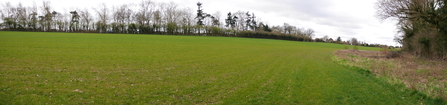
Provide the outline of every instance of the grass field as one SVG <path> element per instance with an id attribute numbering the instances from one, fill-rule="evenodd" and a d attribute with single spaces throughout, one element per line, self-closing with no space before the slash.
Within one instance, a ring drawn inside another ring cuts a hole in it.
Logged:
<path id="1" fill-rule="evenodd" d="M 179 36 L 144 35 L 102 34 L 60 33 L 13 32 L 0 32 L 0 103 L 7 104 L 418 104 L 422 103 L 431 104 L 432 100 L 407 91 L 398 86 L 391 85 L 366 73 L 359 69 L 339 65 L 331 61 L 332 52 L 339 49 L 344 49 L 344 45 L 321 43 L 315 43 L 275 40 L 219 37 Z M 369 48 L 359 47 L 360 50 L 381 50 L 377 48 Z"/>

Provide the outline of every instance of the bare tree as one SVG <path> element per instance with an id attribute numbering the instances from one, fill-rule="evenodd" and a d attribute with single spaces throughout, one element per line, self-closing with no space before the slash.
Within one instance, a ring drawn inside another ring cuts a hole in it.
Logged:
<path id="1" fill-rule="evenodd" d="M 4 20 L 5 15 L 3 11 L 3 8 L 0 8 L 0 22 L 3 23 L 3 18 Z M 4 28 L 3 24 L 0 24 L 0 29 L 3 29 Z M 2 7 L 3 7 L 3 6 L 2 5 Z"/>
<path id="2" fill-rule="evenodd" d="M 57 31 L 64 32 L 66 27 L 64 26 L 66 26 L 65 21 L 64 23 L 65 18 L 64 14 L 60 13 L 57 13 L 55 17 L 54 18 L 55 26 L 57 30 Z"/>
<path id="3" fill-rule="evenodd" d="M 160 10 L 156 10 L 154 13 L 154 19 L 153 17 L 154 23 L 153 24 L 155 32 L 157 33 L 161 33 L 161 29 L 162 19 L 162 12 L 161 14 Z"/>
<path id="4" fill-rule="evenodd" d="M 97 24 L 97 32 L 98 30 L 101 34 L 102 33 L 106 32 L 108 27 L 107 27 L 109 16 L 109 10 L 106 4 L 104 3 L 101 4 L 97 7 L 99 7 L 98 9 L 94 8 L 94 9 L 96 12 L 98 16 L 99 21 L 95 24 Z"/>
<path id="5" fill-rule="evenodd" d="M 134 20 L 132 20 L 133 18 L 132 17 L 134 12 L 133 12 L 132 8 L 133 4 L 128 4 L 123 7 L 124 9 L 123 17 L 125 18 L 124 20 L 126 25 L 125 26 L 125 28 L 123 28 L 123 32 L 124 31 L 126 31 L 126 33 L 129 33 L 129 29 L 124 30 L 126 28 L 126 26 L 129 27 L 130 23 Z"/>
<path id="6" fill-rule="evenodd" d="M 293 26 L 287 23 L 284 23 L 283 28 L 284 32 L 282 33 L 289 34 L 293 34 L 291 33 L 295 28 L 295 26 Z"/>
<path id="7" fill-rule="evenodd" d="M 313 29 L 309 28 L 303 31 L 303 33 L 304 36 L 311 38 L 314 36 L 315 31 Z M 309 39 L 308 41 L 310 41 Z"/>
<path id="8" fill-rule="evenodd" d="M 295 27 L 295 29 L 293 30 L 295 30 L 293 34 L 296 36 L 304 36 L 303 31 L 305 30 L 303 28 Z"/>
<path id="9" fill-rule="evenodd" d="M 135 16 L 135 20 L 140 26 L 139 30 L 143 33 L 152 33 L 151 24 L 151 20 L 152 20 L 155 7 L 155 2 L 154 2 L 150 0 L 144 0 L 146 1 L 141 1 L 139 5 L 139 11 Z"/>
<path id="10" fill-rule="evenodd" d="M 220 22 L 222 14 L 220 11 L 216 11 L 218 12 L 212 14 L 213 18 L 213 22 L 212 22 L 214 26 L 219 27 L 220 27 L 221 23 Z"/>
<path id="11" fill-rule="evenodd" d="M 351 38 L 351 40 L 349 41 L 351 45 L 356 45 L 354 46 L 360 45 L 360 42 L 355 38 Z"/>
<path id="12" fill-rule="evenodd" d="M 195 11 L 191 8 L 186 8 L 182 10 L 181 13 L 180 17 L 182 17 L 182 21 L 181 22 L 182 26 L 182 30 L 183 34 L 191 34 L 195 31 L 191 30 L 193 29 L 192 26 L 193 26 L 195 22 L 194 21 L 194 17 L 195 19 L 194 15 L 193 11 Z"/>
<path id="13" fill-rule="evenodd" d="M 233 15 L 239 18 L 237 19 L 236 20 L 236 28 L 237 26 L 236 30 L 237 29 L 236 31 L 243 30 L 241 31 L 245 31 L 246 29 L 246 24 L 242 24 L 245 23 L 246 19 L 247 19 L 246 12 L 240 11 L 238 11 L 233 14 Z"/>
<path id="14" fill-rule="evenodd" d="M 84 9 L 83 11 L 80 11 L 81 22 L 81 26 L 83 30 L 88 31 L 90 31 L 90 26 L 91 22 L 93 19 L 93 18 L 88 9 Z"/>
<path id="15" fill-rule="evenodd" d="M 178 27 L 177 26 L 179 18 L 180 13 L 178 9 L 178 5 L 173 2 L 169 2 L 171 3 L 163 4 L 162 3 L 163 7 L 163 8 L 160 9 L 163 11 L 165 17 L 164 18 L 164 19 L 166 23 L 165 30 L 170 34 L 175 34 Z"/>
<path id="16" fill-rule="evenodd" d="M 120 6 L 113 7 L 113 19 L 114 23 L 113 23 L 112 27 L 114 31 L 123 33 L 127 33 L 127 27 L 126 27 L 130 22 L 131 17 L 132 15 L 132 11 L 130 7 L 131 4 L 124 4 Z"/>
<path id="17" fill-rule="evenodd" d="M 435 12 L 434 10 L 438 8 L 442 7 L 445 5 L 443 0 L 379 0 L 377 4 L 378 11 L 377 12 L 377 16 L 381 19 L 393 18 L 404 19 L 416 19 L 414 20 L 423 19 L 425 20 L 430 19 L 436 19 L 432 21 L 442 21 L 439 19 L 446 19 L 447 17 L 438 17 L 439 14 L 434 14 L 430 12 Z"/>
<path id="18" fill-rule="evenodd" d="M 328 42 L 329 38 L 330 37 L 326 35 L 321 39 L 325 42 Z"/>
<path id="19" fill-rule="evenodd" d="M 2 19 L 4 22 L 5 27 L 9 29 L 9 30 L 14 29 L 16 29 L 17 25 L 18 16 L 16 15 L 17 11 L 17 9 L 13 6 L 12 5 L 10 2 L 5 2 L 7 3 L 3 4 L 2 17 Z"/>
<path id="20" fill-rule="evenodd" d="M 402 37 L 396 37 L 396 41 L 403 44 L 402 49 L 406 51 L 411 52 L 419 56 L 433 57 L 435 56 L 439 58 L 447 58 L 447 21 L 447 6 L 445 0 L 379 0 L 377 4 L 377 15 L 379 19 L 384 20 L 389 18 L 393 18 L 398 20 L 400 22 L 396 25 L 402 34 Z"/>
<path id="21" fill-rule="evenodd" d="M 18 20 L 17 25 L 18 23 L 17 28 L 20 30 L 25 30 L 27 28 L 28 18 L 29 14 L 28 16 L 28 12 L 25 6 L 24 8 L 20 2 L 17 7 L 17 22 Z"/>
<path id="22" fill-rule="evenodd" d="M 284 32 L 284 30 L 282 26 L 276 25 L 278 26 L 274 26 L 271 28 L 272 32 L 276 33 L 280 33 Z"/>
<path id="23" fill-rule="evenodd" d="M 177 10 L 178 6 L 177 4 L 173 2 L 168 2 L 170 3 L 164 4 L 163 9 L 162 7 L 164 14 L 165 12 L 165 17 L 164 17 L 167 23 L 173 23 L 177 21 L 178 14 Z"/>
<path id="24" fill-rule="evenodd" d="M 37 14 L 38 16 L 37 11 L 37 7 L 35 3 L 34 2 L 33 6 L 28 8 L 29 13 L 30 11 L 29 16 L 29 21 L 28 26 L 32 29 L 30 30 L 36 31 L 38 27 L 37 26 L 38 21 Z"/>
<path id="25" fill-rule="evenodd" d="M 42 27 L 43 25 L 44 27 L 43 31 L 50 31 L 53 25 L 52 26 L 53 22 L 53 17 L 58 13 L 54 11 L 52 12 L 51 13 L 52 9 L 51 5 L 49 1 L 43 1 L 43 4 L 41 8 L 42 16 L 39 16 L 41 23 Z"/>

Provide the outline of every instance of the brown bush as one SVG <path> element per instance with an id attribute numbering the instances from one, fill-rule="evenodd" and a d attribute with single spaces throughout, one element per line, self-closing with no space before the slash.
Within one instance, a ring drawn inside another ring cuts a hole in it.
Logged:
<path id="1" fill-rule="evenodd" d="M 391 51 L 389 52 L 384 56 L 387 58 L 397 58 L 401 56 L 400 53 L 401 52 L 395 51 Z"/>

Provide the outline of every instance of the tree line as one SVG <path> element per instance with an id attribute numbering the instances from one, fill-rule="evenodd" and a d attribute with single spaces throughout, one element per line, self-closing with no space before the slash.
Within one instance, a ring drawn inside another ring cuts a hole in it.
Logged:
<path id="1" fill-rule="evenodd" d="M 395 37 L 395 40 L 403 45 L 402 48 L 405 51 L 422 57 L 442 59 L 446 60 L 447 58 L 447 0 L 378 0 L 377 6 L 378 10 L 377 13 L 380 18 L 384 20 L 389 18 L 393 18 L 398 20 L 397 26 L 401 34 Z"/>
<path id="2" fill-rule="evenodd" d="M 41 6 L 34 5 L 29 7 L 24 6 L 20 3 L 17 5 L 13 5 L 9 2 L 3 3 L 0 9 L 0 16 L 3 21 L 0 25 L 0 30 L 17 31 L 32 31 L 55 32 L 71 32 L 94 33 L 113 33 L 136 34 L 151 34 L 174 35 L 185 35 L 218 36 L 239 37 L 262 38 L 305 41 L 312 41 L 315 31 L 309 28 L 301 28 L 285 23 L 283 25 L 271 26 L 259 20 L 254 13 L 246 11 L 240 11 L 225 13 L 225 19 L 221 19 L 223 13 L 217 12 L 210 14 L 206 13 L 202 6 L 202 3 L 197 3 L 197 10 L 190 8 L 180 8 L 177 3 L 171 2 L 167 3 L 161 2 L 156 2 L 149 0 L 144 0 L 138 3 L 133 3 L 110 6 L 104 3 L 100 4 L 94 8 L 88 9 L 76 9 L 69 11 L 58 11 L 54 9 L 49 1 L 43 1 Z"/>

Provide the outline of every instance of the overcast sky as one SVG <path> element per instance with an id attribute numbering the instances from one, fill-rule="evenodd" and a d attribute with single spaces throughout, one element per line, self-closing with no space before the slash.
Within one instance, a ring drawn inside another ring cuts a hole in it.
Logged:
<path id="1" fill-rule="evenodd" d="M 396 34 L 395 22 L 392 20 L 381 21 L 375 17 L 375 4 L 378 0 L 169 0 L 151 0 L 158 2 L 174 2 L 183 8 L 197 8 L 196 3 L 200 1 L 203 5 L 204 12 L 211 14 L 220 11 L 224 15 L 229 12 L 246 11 L 254 12 L 257 17 L 270 25 L 280 25 L 287 23 L 298 27 L 315 29 L 315 37 L 321 38 L 326 35 L 334 39 L 341 36 L 342 40 L 347 40 L 354 37 L 361 41 L 374 44 L 374 43 L 392 45 L 394 46 L 399 45 L 392 40 Z M 138 3 L 142 0 L 48 0 L 51 2 L 51 6 L 55 7 L 56 11 L 68 11 L 77 8 L 87 8 L 91 9 L 101 3 L 105 3 L 109 6 L 130 3 Z M 26 6 L 31 6 L 35 2 L 39 7 L 42 3 L 42 0 L 1 0 L 0 4 L 9 1 L 15 6 L 19 1 Z"/>

